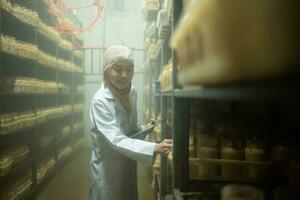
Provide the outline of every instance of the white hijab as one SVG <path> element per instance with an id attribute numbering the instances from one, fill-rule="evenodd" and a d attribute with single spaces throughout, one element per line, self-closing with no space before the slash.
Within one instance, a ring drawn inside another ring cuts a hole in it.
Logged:
<path id="1" fill-rule="evenodd" d="M 115 86 L 111 81 L 110 78 L 110 71 L 112 66 L 120 60 L 127 59 L 132 61 L 132 57 L 130 49 L 124 46 L 120 45 L 116 45 L 108 48 L 104 53 L 104 66 L 103 64 L 104 83 L 120 101 L 125 109 L 130 116 L 131 112 L 131 106 L 130 95 L 129 95 L 131 88 L 131 82 L 128 87 L 124 89 L 120 89 Z"/>

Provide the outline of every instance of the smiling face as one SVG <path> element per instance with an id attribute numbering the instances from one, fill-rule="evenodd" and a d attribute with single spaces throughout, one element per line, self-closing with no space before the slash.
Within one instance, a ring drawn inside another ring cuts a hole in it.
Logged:
<path id="1" fill-rule="evenodd" d="M 124 89 L 128 87 L 131 83 L 133 77 L 134 71 L 134 65 L 132 60 L 124 59 L 122 59 L 118 61 L 113 65 L 112 66 L 110 72 L 110 80 L 114 86 L 120 89 Z"/>

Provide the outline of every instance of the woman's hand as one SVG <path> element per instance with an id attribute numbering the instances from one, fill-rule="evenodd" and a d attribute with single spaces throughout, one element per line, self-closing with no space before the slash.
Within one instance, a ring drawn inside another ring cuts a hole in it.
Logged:
<path id="1" fill-rule="evenodd" d="M 168 155 L 171 151 L 172 153 L 173 144 L 173 140 L 171 139 L 164 139 L 161 143 L 157 143 L 155 146 L 155 152 L 159 154 L 163 154 Z"/>

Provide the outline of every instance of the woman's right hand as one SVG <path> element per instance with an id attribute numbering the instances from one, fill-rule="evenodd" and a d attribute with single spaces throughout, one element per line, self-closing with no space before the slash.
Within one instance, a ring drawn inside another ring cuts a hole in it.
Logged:
<path id="1" fill-rule="evenodd" d="M 172 153 L 173 144 L 173 140 L 171 139 L 165 139 L 161 142 L 156 144 L 155 147 L 155 152 L 159 154 L 163 154 L 168 155 L 171 151 Z"/>

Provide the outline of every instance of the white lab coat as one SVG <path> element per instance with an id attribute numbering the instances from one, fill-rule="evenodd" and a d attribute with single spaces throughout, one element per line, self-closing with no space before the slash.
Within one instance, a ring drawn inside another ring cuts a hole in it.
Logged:
<path id="1" fill-rule="evenodd" d="M 93 97 L 90 110 L 91 134 L 93 144 L 91 162 L 92 185 L 90 189 L 90 200 L 137 200 L 137 188 L 136 165 L 136 161 L 145 163 L 152 164 L 153 160 L 154 149 L 155 143 L 129 138 L 129 136 L 141 130 L 141 126 L 138 126 L 137 119 L 137 109 L 136 105 L 137 95 L 133 86 L 130 92 L 130 97 L 132 105 L 132 112 L 129 117 L 120 101 L 116 98 L 114 96 L 110 90 L 102 84 L 100 88 Z"/>

